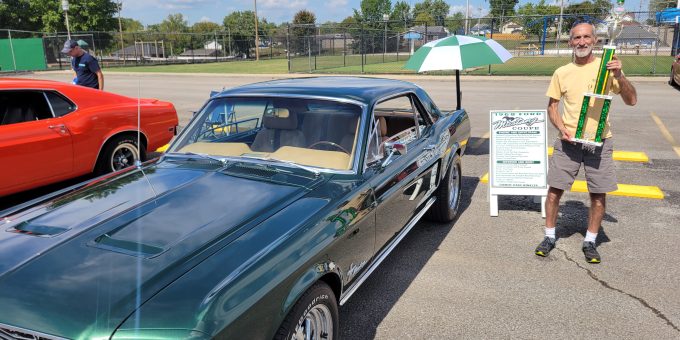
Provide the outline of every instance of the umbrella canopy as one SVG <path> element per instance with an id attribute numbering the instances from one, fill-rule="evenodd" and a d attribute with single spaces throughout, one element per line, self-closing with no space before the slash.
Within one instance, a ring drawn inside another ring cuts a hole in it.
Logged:
<path id="1" fill-rule="evenodd" d="M 473 37 L 461 35 L 454 35 L 427 43 L 418 49 L 406 63 L 405 68 L 415 70 L 419 72 L 438 70 L 461 70 L 474 67 L 492 64 L 498 64 L 503 63 L 512 57 L 508 51 L 494 40 L 483 37 Z"/>

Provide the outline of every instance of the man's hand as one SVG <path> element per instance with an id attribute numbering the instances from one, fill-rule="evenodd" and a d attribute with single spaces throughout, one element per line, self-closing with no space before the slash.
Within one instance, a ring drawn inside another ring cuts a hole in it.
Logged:
<path id="1" fill-rule="evenodd" d="M 561 134 L 561 140 L 566 141 L 571 143 L 575 143 L 572 140 L 573 136 L 570 135 L 569 131 L 565 128 L 560 130 Z"/>
<path id="2" fill-rule="evenodd" d="M 606 68 L 611 71 L 612 75 L 617 79 L 621 78 L 622 74 L 623 76 L 622 69 L 622 64 L 620 60 L 619 60 L 617 56 L 613 56 L 611 61 L 610 61 L 606 64 Z"/>
<path id="3" fill-rule="evenodd" d="M 613 56 L 612 60 L 606 64 L 607 68 L 617 80 L 621 89 L 620 93 L 623 100 L 625 104 L 632 106 L 636 105 L 637 101 L 637 95 L 636 91 L 634 87 L 630 82 L 624 75 L 622 71 L 622 64 L 620 60 L 615 56 Z"/>

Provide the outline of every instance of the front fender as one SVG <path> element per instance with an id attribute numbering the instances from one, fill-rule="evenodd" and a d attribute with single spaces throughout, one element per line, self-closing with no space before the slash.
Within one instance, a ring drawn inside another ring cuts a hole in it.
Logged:
<path id="1" fill-rule="evenodd" d="M 332 261 L 327 259 L 319 262 L 306 270 L 297 280 L 293 285 L 282 307 L 282 314 L 286 316 L 300 297 L 315 283 L 323 278 L 337 281 L 337 288 L 331 285 L 331 289 L 336 293 L 336 301 L 342 292 L 341 275 L 338 266 Z"/>

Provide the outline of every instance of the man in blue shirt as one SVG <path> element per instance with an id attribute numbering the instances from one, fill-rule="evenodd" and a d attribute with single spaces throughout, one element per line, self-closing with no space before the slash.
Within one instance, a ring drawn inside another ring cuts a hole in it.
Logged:
<path id="1" fill-rule="evenodd" d="M 76 84 L 96 89 L 103 90 L 104 86 L 104 77 L 97 60 L 78 45 L 77 41 L 73 40 L 67 40 L 61 52 L 67 54 L 71 57 L 71 64 L 77 80 Z"/>

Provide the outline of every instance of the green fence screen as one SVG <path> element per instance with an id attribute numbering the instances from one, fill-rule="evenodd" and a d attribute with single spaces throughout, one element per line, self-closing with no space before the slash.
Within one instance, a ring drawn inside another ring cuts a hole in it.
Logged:
<path id="1" fill-rule="evenodd" d="M 17 39 L 11 39 L 11 46 L 10 39 L 0 39 L 0 72 L 9 71 L 42 70 L 46 70 L 47 66 L 45 60 L 45 53 L 42 38 L 21 38 Z"/>

